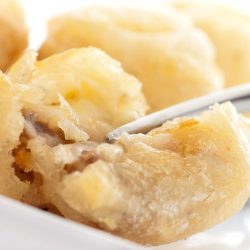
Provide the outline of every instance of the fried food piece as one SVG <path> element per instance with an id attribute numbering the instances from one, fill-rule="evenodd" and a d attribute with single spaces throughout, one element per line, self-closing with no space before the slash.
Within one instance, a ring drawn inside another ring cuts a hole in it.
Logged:
<path id="1" fill-rule="evenodd" d="M 28 29 L 25 23 L 23 11 L 18 1 L 14 0 L 0 0 L 0 11 L 1 9 L 0 16 L 0 69 L 4 71 L 16 60 L 28 45 Z"/>
<path id="2" fill-rule="evenodd" d="M 96 87 L 96 91 L 104 95 L 109 91 L 116 91 L 119 95 L 123 80 L 118 81 L 121 74 L 139 85 L 135 79 L 124 73 L 117 63 L 96 48 L 70 50 L 37 63 L 33 52 L 29 52 L 14 65 L 8 73 L 14 83 L 11 83 L 7 76 L 3 76 L 0 98 L 3 121 L 0 125 L 0 136 L 2 164 L 0 171 L 0 192 L 35 206 L 44 208 L 70 219 L 95 227 L 143 244 L 159 245 L 181 239 L 219 223 L 241 209 L 250 195 L 250 141 L 249 120 L 239 115 L 231 104 L 215 105 L 213 110 L 205 112 L 198 118 L 182 118 L 169 122 L 145 135 L 131 135 L 123 134 L 115 144 L 98 143 L 88 140 L 89 136 L 83 128 L 85 120 L 79 125 L 80 111 L 74 108 L 75 103 L 71 100 L 66 101 L 68 88 L 75 88 L 86 79 Z M 84 100 L 88 100 L 90 104 L 99 108 L 98 103 L 92 95 L 80 96 Z M 29 179 L 22 179 L 12 166 L 23 174 L 28 174 Z M 104 116 L 114 112 L 105 107 L 102 111 Z M 89 66 L 95 57 L 96 71 Z M 115 74 L 116 82 L 109 81 L 113 70 Z M 109 99 L 104 99 L 103 104 L 108 106 Z M 11 192 L 5 191 L 9 184 Z M 27 83 L 20 85 L 19 81 Z M 10 124 L 14 127 L 10 131 Z"/>
<path id="3" fill-rule="evenodd" d="M 66 49 L 71 48 L 87 46 L 94 46 L 102 49 L 121 62 L 126 71 L 136 76 L 143 83 L 143 91 L 150 106 L 152 111 L 157 110 L 190 98 L 208 93 L 222 87 L 223 83 L 222 77 L 215 63 L 215 57 L 213 47 L 204 32 L 192 25 L 190 21 L 170 8 L 166 11 L 158 9 L 144 10 L 127 8 L 97 7 L 89 7 L 82 10 L 53 18 L 49 23 L 48 38 L 44 43 L 40 50 L 40 57 L 43 58 Z"/>
<path id="4" fill-rule="evenodd" d="M 15 172 L 18 170 L 14 165 L 14 161 L 13 152 L 15 148 L 19 145 L 19 138 L 23 130 L 24 126 L 24 119 L 21 112 L 22 107 L 19 102 L 17 96 L 14 98 L 12 97 L 16 95 L 16 90 L 6 76 L 0 73 L 0 115 L 1 119 L 0 132 L 0 188 L 0 194 L 5 195 L 12 198 L 20 200 L 28 188 L 28 183 L 19 179 Z"/>
<path id="5" fill-rule="evenodd" d="M 83 130 L 87 132 L 92 140 L 100 141 L 104 139 L 108 131 L 114 128 L 144 115 L 147 109 L 147 105 L 141 90 L 141 83 L 135 78 L 123 71 L 119 63 L 111 58 L 99 49 L 91 48 L 83 48 L 69 50 L 57 55 L 52 56 L 42 61 L 36 62 L 34 52 L 28 52 L 12 67 L 8 73 L 11 79 L 15 82 L 25 82 L 32 86 L 40 87 L 44 92 L 43 103 L 50 105 L 51 110 L 60 99 L 62 107 L 78 119 L 78 124 Z M 82 131 L 71 130 L 73 125 L 66 121 L 61 121 L 59 126 L 56 120 L 54 127 L 68 128 L 68 133 L 75 131 L 75 138 L 79 138 L 78 134 Z M 40 117 L 43 121 L 52 123 L 57 116 L 52 109 L 50 118 L 46 120 Z M 58 94 L 65 98 L 58 98 Z M 39 113 L 43 112 L 41 107 Z M 39 110 L 32 110 L 37 113 Z"/>
<path id="6" fill-rule="evenodd" d="M 190 235 L 208 228 L 221 222 L 241 209 L 250 195 L 250 160 L 249 129 L 231 104 L 225 104 L 221 106 L 216 105 L 213 110 L 203 113 L 200 118 L 185 118 L 167 123 L 146 135 L 124 135 L 119 139 L 118 143 L 113 145 L 103 144 L 97 147 L 96 151 L 98 156 L 94 162 L 88 165 L 81 171 L 75 171 L 63 177 L 63 181 L 57 188 L 68 205 L 97 224 L 102 228 L 116 234 L 140 243 L 157 245 L 182 239 Z"/>
<path id="7" fill-rule="evenodd" d="M 59 92 L 68 102 L 79 117 L 79 124 L 83 124 L 83 129 L 89 134 L 91 139 L 101 141 L 111 129 L 138 118 L 144 115 L 147 109 L 147 105 L 141 90 L 141 84 L 135 78 L 123 71 L 118 62 L 112 59 L 100 50 L 92 48 L 82 49 L 70 50 L 59 55 L 58 54 L 36 64 L 37 68 L 34 72 L 31 79 L 30 84 L 43 87 L 52 94 Z M 53 97 L 48 97 L 48 102 L 53 102 Z"/>
<path id="8" fill-rule="evenodd" d="M 33 176 L 28 190 L 22 198 L 24 202 L 38 207 L 55 206 L 65 217 L 91 225 L 81 214 L 69 207 L 56 192 L 57 178 L 51 180 L 47 177 L 53 175 L 49 172 L 40 172 L 35 167 L 37 162 L 43 151 L 39 151 L 36 157 L 30 153 L 28 146 L 29 142 L 36 138 L 43 138 L 45 142 L 44 149 L 58 146 L 57 156 L 62 160 L 67 158 L 69 149 L 61 150 L 60 145 L 72 143 L 87 143 L 88 138 L 102 140 L 113 126 L 118 126 L 144 114 L 147 106 L 143 96 L 140 90 L 141 86 L 137 80 L 123 71 L 119 64 L 98 49 L 89 48 L 83 49 L 71 50 L 52 57 L 40 62 L 36 62 L 36 52 L 28 51 L 9 69 L 8 74 L 14 85 L 19 87 L 22 92 L 18 92 L 23 108 L 22 112 L 25 124 L 19 147 L 15 154 L 15 162 L 24 172 Z M 45 158 L 50 159 L 49 154 L 46 150 Z M 52 173 L 59 168 L 50 168 Z M 90 135 L 82 129 L 90 130 Z M 76 146 L 74 150 L 78 151 Z"/>
<path id="9" fill-rule="evenodd" d="M 250 81 L 250 73 L 249 69 L 250 65 L 250 17 L 249 13 L 243 11 L 236 7 L 231 6 L 228 4 L 219 3 L 214 1 L 186 0 L 176 0 L 171 3 L 175 8 L 188 15 L 197 26 L 206 32 L 216 48 L 217 54 L 217 61 L 225 76 L 225 82 L 227 86 L 238 84 Z"/>

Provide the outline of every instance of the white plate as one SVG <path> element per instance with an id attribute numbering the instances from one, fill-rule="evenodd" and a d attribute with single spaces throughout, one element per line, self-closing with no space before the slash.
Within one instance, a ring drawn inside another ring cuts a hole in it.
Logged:
<path id="1" fill-rule="evenodd" d="M 101 249 L 106 250 L 142 250 L 146 248 L 104 232 L 82 225 L 78 224 L 40 210 L 28 206 L 1 196 L 0 197 L 0 249 L 3 250 L 83 250 L 97 250 Z M 158 247 L 152 247 L 151 250 L 237 250 L 250 250 L 250 208 L 246 207 L 239 213 L 224 223 L 213 228 L 205 232 L 192 236 L 186 240 Z"/>
<path id="2" fill-rule="evenodd" d="M 0 196 L 0 249 L 3 250 L 95 250 L 99 249 L 110 250 L 139 250 L 144 248 L 133 243 L 107 233 L 82 225 L 73 222 L 29 206 L 9 199 L 2 196 Z"/>
<path id="3" fill-rule="evenodd" d="M 250 250 L 250 204 L 248 204 L 242 211 L 232 217 L 223 223 L 218 225 L 207 231 L 194 235 L 186 240 L 164 246 L 153 248 L 155 250 Z"/>

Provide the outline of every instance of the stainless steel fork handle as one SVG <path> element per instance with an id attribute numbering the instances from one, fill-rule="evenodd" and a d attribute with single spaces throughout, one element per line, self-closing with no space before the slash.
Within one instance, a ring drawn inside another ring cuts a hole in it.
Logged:
<path id="1" fill-rule="evenodd" d="M 130 123 L 124 125 L 110 132 L 107 136 L 107 141 L 111 142 L 115 141 L 123 132 L 132 133 L 147 133 L 152 129 L 157 127 L 161 125 L 168 120 L 170 120 L 182 116 L 193 116 L 197 115 L 206 110 L 212 105 L 216 103 L 223 103 L 229 101 L 234 105 L 239 112 L 245 112 L 250 111 L 250 83 L 246 83 L 237 86 L 229 88 L 200 97 L 189 100 L 178 104 L 148 115 L 141 118 Z"/>

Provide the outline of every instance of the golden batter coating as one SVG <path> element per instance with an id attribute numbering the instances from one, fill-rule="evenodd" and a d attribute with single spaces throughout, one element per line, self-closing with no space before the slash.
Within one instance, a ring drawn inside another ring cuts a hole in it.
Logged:
<path id="1" fill-rule="evenodd" d="M 193 22 L 207 34 L 215 46 L 217 53 L 217 61 L 225 76 L 225 84 L 229 86 L 250 81 L 250 73 L 249 69 L 250 65 L 250 16 L 249 12 L 241 10 L 228 4 L 217 1 L 197 0 L 173 0 L 172 5 L 178 10 L 190 17 Z"/>
<path id="2" fill-rule="evenodd" d="M 0 70 L 4 71 L 16 60 L 28 45 L 28 29 L 25 23 L 23 11 L 18 1 L 14 0 L 0 0 L 0 59 Z"/>
<path id="3" fill-rule="evenodd" d="M 103 49 L 107 53 L 121 62 L 126 71 L 136 76 L 143 83 L 143 91 L 152 111 L 160 109 L 165 107 L 193 97 L 205 94 L 218 89 L 223 85 L 222 77 L 215 63 L 215 55 L 213 47 L 206 35 L 202 30 L 194 27 L 188 19 L 169 8 L 167 10 L 155 9 L 114 8 L 110 7 L 99 7 L 95 6 L 53 18 L 49 23 L 48 30 L 48 37 L 40 49 L 40 57 L 43 58 L 66 49 L 78 47 L 93 46 Z"/>

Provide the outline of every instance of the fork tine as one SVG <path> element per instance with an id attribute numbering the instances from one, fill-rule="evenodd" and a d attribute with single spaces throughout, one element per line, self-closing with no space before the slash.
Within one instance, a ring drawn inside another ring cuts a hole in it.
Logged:
<path id="1" fill-rule="evenodd" d="M 110 132 L 107 136 L 107 141 L 112 142 L 116 141 L 123 132 L 132 133 L 147 133 L 152 129 L 157 127 L 161 125 L 168 120 L 176 118 L 182 116 L 191 116 L 199 114 L 208 109 L 212 105 L 216 103 L 221 103 L 229 101 L 233 103 L 239 112 L 243 112 L 250 111 L 250 83 L 246 83 L 238 86 L 229 88 L 207 95 L 189 100 L 167 108 L 154 113 L 152 113 L 139 119 L 124 125 Z"/>

